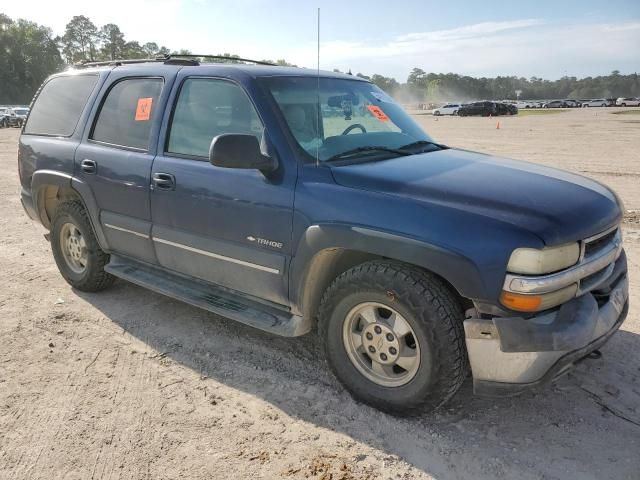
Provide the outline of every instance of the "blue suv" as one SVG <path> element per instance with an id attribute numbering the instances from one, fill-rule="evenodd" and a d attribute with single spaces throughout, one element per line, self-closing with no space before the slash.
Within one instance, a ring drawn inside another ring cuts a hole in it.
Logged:
<path id="1" fill-rule="evenodd" d="M 107 288 L 117 277 L 277 335 L 299 336 L 317 327 L 331 370 L 356 398 L 388 412 L 406 414 L 436 408 L 453 396 L 470 372 L 477 394 L 509 395 L 553 380 L 602 345 L 620 326 L 628 311 L 628 279 L 620 229 L 623 207 L 614 192 L 592 180 L 552 168 L 450 148 L 434 141 L 388 95 L 368 81 L 348 75 L 266 65 L 200 63 L 192 59 L 166 57 L 160 60 L 86 65 L 49 77 L 36 95 L 20 139 L 18 159 L 23 205 L 28 215 L 48 229 L 53 255 L 64 279 L 77 290 L 93 292 Z"/>

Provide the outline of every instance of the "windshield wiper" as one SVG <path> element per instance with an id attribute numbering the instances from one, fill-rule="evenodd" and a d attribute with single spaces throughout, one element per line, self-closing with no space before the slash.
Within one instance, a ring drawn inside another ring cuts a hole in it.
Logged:
<path id="1" fill-rule="evenodd" d="M 419 140 L 402 146 L 398 149 L 402 151 L 409 149 L 412 149 L 416 147 L 423 146 L 434 146 L 439 148 L 440 149 L 448 149 L 449 147 L 445 145 L 436 143 L 431 141 L 421 140 Z"/>
<path id="2" fill-rule="evenodd" d="M 324 162 L 330 162 L 338 160 L 343 160 L 348 158 L 359 153 L 372 152 L 383 152 L 396 154 L 402 156 L 407 156 L 412 154 L 404 150 L 385 147 L 383 146 L 362 146 L 345 151 L 332 156 Z"/>

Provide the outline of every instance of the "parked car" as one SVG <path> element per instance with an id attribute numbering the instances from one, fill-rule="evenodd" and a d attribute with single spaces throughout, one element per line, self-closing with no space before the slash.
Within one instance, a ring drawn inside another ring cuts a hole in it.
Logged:
<path id="1" fill-rule="evenodd" d="M 0 128 L 5 128 L 9 126 L 9 110 L 8 108 L 0 107 Z"/>
<path id="2" fill-rule="evenodd" d="M 530 101 L 520 100 L 514 103 L 514 105 L 519 109 L 524 109 L 535 108 L 535 103 Z"/>
<path id="3" fill-rule="evenodd" d="M 603 185 L 580 175 L 447 147 L 430 138 L 387 94 L 365 79 L 336 73 L 277 66 L 203 63 L 168 58 L 152 62 L 92 64 L 49 77 L 40 89 L 20 138 L 17 159 L 24 211 L 47 229 L 53 256 L 63 278 L 77 291 L 96 292 L 109 287 L 117 277 L 273 334 L 298 337 L 318 326 L 318 336 L 333 372 L 355 398 L 391 413 L 409 413 L 439 407 L 455 394 L 471 370 L 476 394 L 509 395 L 549 382 L 600 347 L 618 330 L 628 311 L 627 267 L 620 229 L 622 207 L 617 195 Z M 468 108 L 480 115 L 496 111 L 494 102 L 477 102 Z M 236 347 L 250 349 L 250 336 L 242 336 Z M 320 119 L 329 110 L 340 116 Z"/>
<path id="4" fill-rule="evenodd" d="M 514 115 L 518 113 L 518 109 L 515 105 L 510 103 L 496 102 L 496 107 L 497 115 Z"/>
<path id="5" fill-rule="evenodd" d="M 567 103 L 563 100 L 553 100 L 546 103 L 544 103 L 543 108 L 567 108 Z"/>
<path id="6" fill-rule="evenodd" d="M 565 99 L 564 101 L 565 105 L 569 108 L 578 108 L 582 106 L 581 102 L 577 100 L 569 99 Z"/>
<path id="7" fill-rule="evenodd" d="M 493 116 L 498 115 L 498 110 L 497 106 L 495 102 L 485 101 L 481 101 L 479 102 L 474 102 L 463 106 L 458 109 L 458 116 Z"/>
<path id="8" fill-rule="evenodd" d="M 22 127 L 26 119 L 29 112 L 29 108 L 18 107 L 10 109 L 9 114 L 8 120 L 9 126 L 16 127 Z"/>
<path id="9" fill-rule="evenodd" d="M 453 104 L 449 103 L 451 104 L 446 104 L 433 110 L 433 115 L 437 116 L 444 115 L 457 115 L 459 108 L 463 105 L 461 104 L 457 104 L 453 103 Z"/>
<path id="10" fill-rule="evenodd" d="M 600 98 L 601 99 L 597 99 L 587 100 L 582 103 L 582 107 L 605 107 L 609 104 L 608 103 L 606 99 Z"/>
<path id="11" fill-rule="evenodd" d="M 640 98 L 625 97 L 622 97 L 617 99 L 616 104 L 618 106 L 624 106 L 622 107 L 631 106 L 640 106 Z"/>

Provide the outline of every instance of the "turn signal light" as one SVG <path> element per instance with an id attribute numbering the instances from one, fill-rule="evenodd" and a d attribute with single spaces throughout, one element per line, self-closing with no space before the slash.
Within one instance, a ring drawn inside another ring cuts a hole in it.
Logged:
<path id="1" fill-rule="evenodd" d="M 538 310 L 542 303 L 542 296 L 538 295 L 524 295 L 503 291 L 501 297 L 501 303 L 506 307 L 512 310 L 527 312 L 533 312 Z"/>
<path id="2" fill-rule="evenodd" d="M 502 292 L 500 299 L 501 303 L 506 307 L 512 310 L 526 312 L 532 312 L 544 310 L 551 308 L 571 300 L 577 294 L 578 284 L 573 284 L 556 291 L 539 295 L 521 294 L 505 291 Z"/>

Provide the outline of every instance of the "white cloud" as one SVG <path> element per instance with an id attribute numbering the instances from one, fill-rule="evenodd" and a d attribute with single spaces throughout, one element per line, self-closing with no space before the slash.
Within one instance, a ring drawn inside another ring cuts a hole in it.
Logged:
<path id="1" fill-rule="evenodd" d="M 324 68 L 349 69 L 369 74 L 378 73 L 404 80 L 412 67 L 417 67 L 434 72 L 452 72 L 479 76 L 512 75 L 557 78 L 566 74 L 580 76 L 605 74 L 614 69 L 629 71 L 640 69 L 640 22 L 628 22 L 613 24 L 552 24 L 539 19 L 525 19 L 507 22 L 485 22 L 451 29 L 404 34 L 384 43 L 366 42 L 327 41 L 321 44 L 321 63 Z M 287 57 L 300 65 L 313 66 L 314 44 L 290 50 Z"/>

